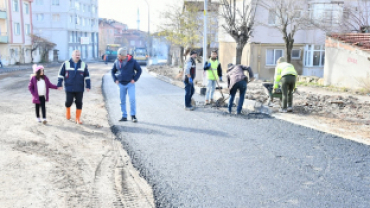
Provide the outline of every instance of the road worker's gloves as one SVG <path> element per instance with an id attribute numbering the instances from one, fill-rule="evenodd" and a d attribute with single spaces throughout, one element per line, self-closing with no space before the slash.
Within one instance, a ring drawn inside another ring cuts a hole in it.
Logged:
<path id="1" fill-rule="evenodd" d="M 205 62 L 204 66 L 204 70 L 207 70 L 211 68 L 211 63 Z"/>
<path id="2" fill-rule="evenodd" d="M 189 81 L 190 82 L 188 83 L 193 84 L 193 80 L 190 76 Z"/>

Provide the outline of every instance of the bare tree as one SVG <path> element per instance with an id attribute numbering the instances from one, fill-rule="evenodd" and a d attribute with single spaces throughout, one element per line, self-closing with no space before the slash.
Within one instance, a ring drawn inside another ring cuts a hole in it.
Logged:
<path id="1" fill-rule="evenodd" d="M 185 11 L 183 7 L 185 1 L 182 1 L 183 5 L 171 5 L 167 7 L 167 10 L 162 13 L 163 24 L 159 25 L 160 32 L 159 35 L 166 36 L 167 40 L 174 45 L 179 46 L 180 50 L 180 65 L 183 65 L 183 61 L 184 49 L 186 48 L 190 51 L 200 40 L 199 31 L 198 33 L 199 27 L 197 16 L 198 8 L 192 6 L 188 6 Z"/>
<path id="2" fill-rule="evenodd" d="M 31 56 L 32 62 L 34 62 L 33 57 L 33 52 L 37 50 L 38 49 L 41 53 L 41 62 L 47 62 L 47 53 L 57 45 L 43 38 L 33 34 L 30 35 L 32 44 L 31 52 Z"/>
<path id="3" fill-rule="evenodd" d="M 276 28 L 282 34 L 283 38 L 286 48 L 286 56 L 289 63 L 291 62 L 291 53 L 293 48 L 294 42 L 294 37 L 298 31 L 306 29 L 313 25 L 310 19 L 310 14 L 306 1 L 302 0 L 260 0 L 259 5 L 268 10 L 269 14 L 269 24 L 260 23 L 270 27 Z"/>
<path id="4" fill-rule="evenodd" d="M 349 32 L 359 32 L 361 33 L 370 32 L 370 1 L 366 0 L 353 0 L 355 1 L 350 1 L 345 4 L 343 14 L 344 12 L 344 23 Z"/>
<path id="5" fill-rule="evenodd" d="M 225 23 L 222 26 L 227 33 L 235 40 L 236 44 L 236 64 L 241 64 L 241 60 L 242 54 L 244 47 L 247 43 L 252 33 L 254 24 L 254 20 L 256 12 L 256 5 L 254 0 L 249 1 L 249 5 L 245 0 L 242 1 L 242 6 L 240 7 L 237 6 L 237 0 L 220 0 L 221 2 L 220 6 L 222 7 L 220 16 L 224 19 Z"/>

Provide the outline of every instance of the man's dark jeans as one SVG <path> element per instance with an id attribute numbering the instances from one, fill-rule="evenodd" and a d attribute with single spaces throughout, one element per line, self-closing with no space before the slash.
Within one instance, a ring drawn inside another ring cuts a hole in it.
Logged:
<path id="1" fill-rule="evenodd" d="M 236 83 L 235 84 L 230 91 L 230 96 L 229 100 L 228 109 L 229 113 L 231 113 L 231 111 L 235 97 L 237 91 L 238 89 L 240 94 L 239 99 L 240 97 L 237 108 L 237 113 L 241 113 L 242 107 L 244 102 L 246 90 L 247 90 L 247 82 L 244 80 L 243 80 Z"/>
<path id="2" fill-rule="evenodd" d="M 193 84 L 188 83 L 184 82 L 185 86 L 185 107 L 192 107 L 191 103 L 191 99 L 194 93 L 194 88 Z"/>

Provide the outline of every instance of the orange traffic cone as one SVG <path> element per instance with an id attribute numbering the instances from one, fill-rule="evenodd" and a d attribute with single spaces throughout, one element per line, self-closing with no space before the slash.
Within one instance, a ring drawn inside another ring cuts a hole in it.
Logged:
<path id="1" fill-rule="evenodd" d="M 80 118 L 81 117 L 82 109 L 76 109 L 76 123 L 78 124 L 82 124 L 82 122 Z"/>

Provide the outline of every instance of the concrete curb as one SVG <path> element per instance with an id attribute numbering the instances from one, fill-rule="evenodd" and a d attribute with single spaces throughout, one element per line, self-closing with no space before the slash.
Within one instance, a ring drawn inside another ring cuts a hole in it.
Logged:
<path id="1" fill-rule="evenodd" d="M 272 117 L 277 119 L 282 120 L 298 125 L 323 132 L 337 136 L 343 138 L 367 145 L 370 145 L 370 141 L 366 141 L 365 139 L 341 134 L 330 129 L 330 126 L 319 125 L 319 123 L 310 123 L 308 120 L 301 116 L 299 118 L 297 115 L 293 114 L 286 113 L 284 114 L 276 114 L 272 115 Z"/>

